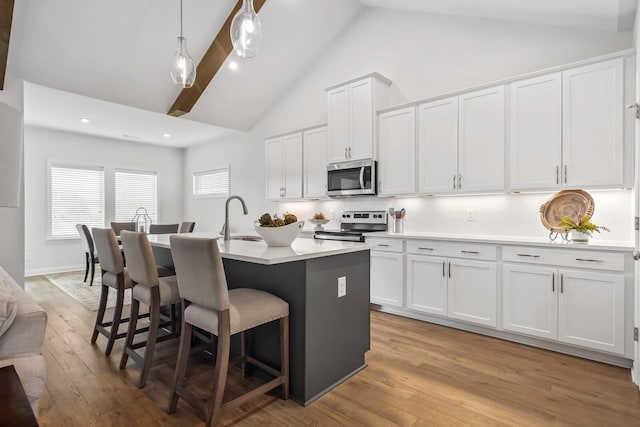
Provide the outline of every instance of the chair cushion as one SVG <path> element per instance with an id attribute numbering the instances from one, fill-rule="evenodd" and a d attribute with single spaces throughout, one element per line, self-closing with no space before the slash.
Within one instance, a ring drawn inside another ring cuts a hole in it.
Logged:
<path id="1" fill-rule="evenodd" d="M 117 288 L 117 274 L 112 272 L 106 271 L 102 277 L 102 284 L 106 285 L 115 289 Z M 125 289 L 131 288 L 132 284 L 128 272 L 125 268 L 124 275 L 124 285 Z"/>
<path id="2" fill-rule="evenodd" d="M 246 288 L 237 288 L 229 291 L 230 313 L 230 329 L 232 335 L 281 318 L 287 316 L 289 312 L 289 304 L 282 299 L 264 291 Z M 193 302 L 185 310 L 184 314 L 186 322 L 218 336 L 218 320 L 216 312 L 198 305 L 197 302 Z"/>
<path id="3" fill-rule="evenodd" d="M 176 304 L 180 302 L 180 298 L 178 288 L 176 276 L 168 276 L 159 278 L 160 305 Z M 146 305 L 151 305 L 151 286 L 140 283 L 134 286 L 132 290 L 132 297 Z"/>

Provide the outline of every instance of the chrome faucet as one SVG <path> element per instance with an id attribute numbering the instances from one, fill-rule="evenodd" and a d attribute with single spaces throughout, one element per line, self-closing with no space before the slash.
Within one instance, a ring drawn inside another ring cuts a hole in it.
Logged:
<path id="1" fill-rule="evenodd" d="M 224 232 L 224 241 L 230 241 L 229 215 L 229 204 L 232 199 L 238 199 L 242 204 L 244 216 L 248 214 L 248 211 L 244 200 L 240 196 L 236 195 L 231 195 L 233 196 L 228 197 L 225 204 L 225 220 L 223 228 Z"/>

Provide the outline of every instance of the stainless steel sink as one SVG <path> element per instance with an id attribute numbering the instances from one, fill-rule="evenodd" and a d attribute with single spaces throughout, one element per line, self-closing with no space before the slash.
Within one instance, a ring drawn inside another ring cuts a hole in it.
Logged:
<path id="1" fill-rule="evenodd" d="M 233 236 L 233 235 L 229 237 L 232 240 L 252 241 L 256 242 L 261 241 L 263 241 L 262 237 L 258 236 L 250 235 L 237 235 Z"/>

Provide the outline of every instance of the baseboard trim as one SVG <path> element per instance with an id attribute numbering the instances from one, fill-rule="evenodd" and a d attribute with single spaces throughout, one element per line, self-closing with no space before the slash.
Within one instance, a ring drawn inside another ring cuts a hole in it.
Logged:
<path id="1" fill-rule="evenodd" d="M 79 265 L 74 265 L 55 267 L 50 267 L 30 269 L 25 269 L 25 277 L 30 277 L 49 274 L 68 272 L 74 271 L 78 271 L 80 270 L 84 272 L 85 266 L 81 264 Z"/>

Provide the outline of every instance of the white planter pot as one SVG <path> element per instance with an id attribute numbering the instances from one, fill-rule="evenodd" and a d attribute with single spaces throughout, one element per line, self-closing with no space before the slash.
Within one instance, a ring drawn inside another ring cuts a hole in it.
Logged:
<path id="1" fill-rule="evenodd" d="M 574 230 L 570 230 L 569 235 L 569 239 L 573 242 L 585 243 L 589 241 L 590 237 L 588 234 L 579 232 L 580 231 Z"/>

